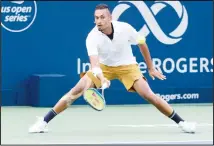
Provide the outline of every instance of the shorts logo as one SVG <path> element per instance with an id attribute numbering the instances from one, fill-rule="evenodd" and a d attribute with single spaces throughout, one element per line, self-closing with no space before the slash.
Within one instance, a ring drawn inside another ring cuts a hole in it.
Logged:
<path id="1" fill-rule="evenodd" d="M 119 1 L 120 4 L 115 7 L 112 13 L 113 18 L 114 20 L 118 20 L 121 15 L 130 7 L 129 3 L 130 3 L 136 7 L 141 14 L 144 19 L 146 23 L 139 31 L 139 33 L 143 34 L 145 37 L 150 34 L 150 30 L 156 38 L 161 42 L 164 44 L 172 45 L 178 42 L 182 39 L 182 35 L 186 32 L 188 24 L 188 15 L 186 10 L 184 6 L 178 1 L 155 1 L 155 4 L 153 4 L 150 9 L 143 1 Z M 171 6 L 175 11 L 180 19 L 180 23 L 174 31 L 173 31 L 167 36 L 160 27 L 154 16 L 155 16 L 168 5 Z"/>
<path id="2" fill-rule="evenodd" d="M 1 11 L 2 19 L 1 17 L 2 22 L 1 23 L 2 27 L 11 32 L 21 32 L 27 30 L 33 23 L 36 17 L 37 13 L 37 6 L 36 1 L 3 1 L 2 4 Z"/>

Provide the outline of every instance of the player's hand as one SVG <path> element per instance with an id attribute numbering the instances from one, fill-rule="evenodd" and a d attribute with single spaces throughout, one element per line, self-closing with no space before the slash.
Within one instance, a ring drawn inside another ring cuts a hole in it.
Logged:
<path id="1" fill-rule="evenodd" d="M 110 87 L 110 82 L 111 81 L 107 80 L 105 77 L 101 79 L 101 81 L 102 87 L 100 88 L 105 88 L 103 89 L 108 88 Z"/>
<path id="2" fill-rule="evenodd" d="M 155 77 L 161 80 L 165 80 L 166 78 L 167 77 L 163 75 L 162 72 L 157 70 L 158 69 L 152 68 L 153 69 L 149 69 L 149 74 L 150 76 L 154 81 Z"/>

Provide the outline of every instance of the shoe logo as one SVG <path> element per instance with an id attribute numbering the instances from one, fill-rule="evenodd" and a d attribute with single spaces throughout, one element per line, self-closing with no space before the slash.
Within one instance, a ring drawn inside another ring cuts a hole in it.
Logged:
<path id="1" fill-rule="evenodd" d="M 164 44 L 171 45 L 177 43 L 182 39 L 182 35 L 186 32 L 188 25 L 188 15 L 185 7 L 178 1 L 155 1 L 155 5 L 154 3 L 149 9 L 148 6 L 142 1 L 119 1 L 120 4 L 115 7 L 112 13 L 112 16 L 114 20 L 118 20 L 121 15 L 130 7 L 129 3 L 130 3 L 136 7 L 144 19 L 146 23 L 138 32 L 146 37 L 151 32 L 160 42 Z M 171 6 L 177 14 L 180 20 L 180 23 L 175 30 L 168 34 L 168 37 L 162 30 L 154 16 L 155 16 L 168 5 Z"/>

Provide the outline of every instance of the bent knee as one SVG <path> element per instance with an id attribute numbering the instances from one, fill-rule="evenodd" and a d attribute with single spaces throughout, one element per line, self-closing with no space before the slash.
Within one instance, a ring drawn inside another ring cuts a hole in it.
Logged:
<path id="1" fill-rule="evenodd" d="M 77 84 L 77 85 L 72 88 L 69 92 L 69 94 L 73 95 L 77 95 L 82 93 L 83 91 L 84 93 L 84 89 L 85 90 L 92 86 L 92 82 L 90 78 L 86 75 L 83 76 L 85 77 L 82 77 L 78 83 Z"/>
<path id="2" fill-rule="evenodd" d="M 65 101 L 69 104 L 72 103 L 77 99 L 80 97 L 81 97 L 82 93 L 81 93 L 74 95 L 73 96 L 72 92 L 68 92 L 68 93 L 64 95 L 64 96 L 60 99 Z"/>
<path id="3" fill-rule="evenodd" d="M 83 92 L 84 88 L 85 87 L 73 87 L 68 94 L 69 94 L 69 96 L 81 94 L 79 93 Z"/>
<path id="4" fill-rule="evenodd" d="M 82 97 L 80 96 L 84 93 L 82 92 L 79 93 L 74 95 L 72 94 L 68 94 L 68 98 L 73 101 L 74 101 L 80 97 Z"/>

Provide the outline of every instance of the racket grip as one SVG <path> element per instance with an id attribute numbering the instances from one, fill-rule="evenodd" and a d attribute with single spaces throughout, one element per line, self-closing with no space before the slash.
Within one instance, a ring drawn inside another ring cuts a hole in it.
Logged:
<path id="1" fill-rule="evenodd" d="M 104 89 L 106 89 L 108 86 L 108 84 L 106 83 L 104 83 L 101 88 Z"/>

